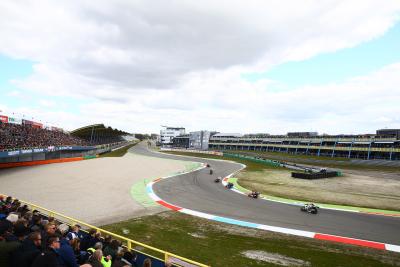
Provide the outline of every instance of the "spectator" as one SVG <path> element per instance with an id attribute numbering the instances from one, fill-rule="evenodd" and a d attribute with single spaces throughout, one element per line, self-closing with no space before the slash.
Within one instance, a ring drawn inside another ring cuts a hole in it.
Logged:
<path id="1" fill-rule="evenodd" d="M 9 149 L 33 147 L 65 146 L 69 146 L 74 145 L 81 146 L 88 145 L 88 143 L 80 138 L 74 137 L 70 135 L 60 131 L 51 131 L 46 129 L 38 128 L 31 127 L 30 125 L 26 125 L 8 124 L 0 123 L 0 150 Z"/>
<path id="2" fill-rule="evenodd" d="M 132 253 L 131 251 L 127 250 L 125 250 L 123 256 L 123 260 L 124 260 L 130 263 L 132 266 L 137 267 L 137 261 L 136 263 L 137 257 L 137 255 Z"/>
<path id="3" fill-rule="evenodd" d="M 100 250 L 95 250 L 93 254 L 89 260 L 88 263 L 91 264 L 92 267 L 103 267 L 103 264 L 101 262 L 103 255 L 102 251 Z"/>
<path id="4" fill-rule="evenodd" d="M 0 220 L 0 266 L 10 266 L 12 258 L 11 259 L 11 254 L 15 251 L 20 247 L 20 243 L 15 241 L 7 242 L 5 238 L 5 235 L 9 234 L 12 230 L 12 225 L 9 221 L 5 220 Z"/>
<path id="5" fill-rule="evenodd" d="M 89 248 L 93 247 L 96 243 L 100 241 L 97 234 L 97 230 L 93 229 L 91 229 L 87 235 L 81 240 L 81 249 L 85 251 Z"/>
<path id="6" fill-rule="evenodd" d="M 41 236 L 40 232 L 33 232 L 29 234 L 29 236 L 22 243 L 22 244 L 13 254 L 13 266 L 18 267 L 30 267 L 37 256 L 40 254 L 41 250 Z"/>
<path id="7" fill-rule="evenodd" d="M 151 267 L 152 264 L 151 259 L 147 258 L 146 258 L 143 263 L 143 267 Z"/>
<path id="8" fill-rule="evenodd" d="M 48 241 L 46 249 L 46 250 L 37 256 L 32 265 L 32 267 L 56 267 L 60 266 L 60 265 L 58 261 L 58 255 L 56 251 L 60 248 L 60 241 L 58 236 L 52 236 L 48 238 Z"/>
<path id="9" fill-rule="evenodd" d="M 74 252 L 75 257 L 79 265 L 84 263 L 82 260 L 82 255 L 80 247 L 80 239 L 78 238 L 76 238 L 69 241 L 72 248 Z"/>
<path id="10" fill-rule="evenodd" d="M 60 246 L 59 250 L 58 251 L 59 257 L 59 261 L 60 265 L 68 267 L 78 267 L 77 261 L 72 247 L 69 243 L 69 242 L 66 238 L 69 228 L 69 226 L 65 224 L 60 224 L 58 227 L 59 232 L 61 233 Z"/>
<path id="11" fill-rule="evenodd" d="M 118 240 L 113 239 L 110 243 L 109 246 L 105 247 L 105 249 L 103 251 L 104 255 L 109 256 L 111 256 L 111 259 L 114 259 L 116 257 L 118 250 L 120 244 L 119 244 Z"/>
<path id="12" fill-rule="evenodd" d="M 48 243 L 48 240 L 49 238 L 54 236 L 56 232 L 56 225 L 53 223 L 47 223 L 44 227 L 44 231 L 42 233 L 42 250 L 45 250 Z"/>
<path id="13" fill-rule="evenodd" d="M 67 234 L 66 239 L 70 241 L 76 238 L 78 238 L 79 230 L 78 226 L 77 225 L 74 225 L 71 227 L 71 231 Z"/>

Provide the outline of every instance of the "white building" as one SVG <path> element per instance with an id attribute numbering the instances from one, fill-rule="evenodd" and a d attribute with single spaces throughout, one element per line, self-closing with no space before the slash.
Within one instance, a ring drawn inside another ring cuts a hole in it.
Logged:
<path id="1" fill-rule="evenodd" d="M 179 127 L 177 127 L 161 126 L 165 129 L 160 130 L 160 142 L 162 146 L 167 146 L 172 145 L 173 139 L 174 137 L 185 134 L 185 128 Z"/>

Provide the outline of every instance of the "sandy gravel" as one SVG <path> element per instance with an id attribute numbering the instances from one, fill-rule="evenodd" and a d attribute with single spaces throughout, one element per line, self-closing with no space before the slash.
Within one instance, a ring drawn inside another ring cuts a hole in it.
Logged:
<path id="1" fill-rule="evenodd" d="M 149 157 L 128 153 L 124 157 L 108 158 L 101 158 L 76 162 L 9 169 L 0 171 L 0 193 L 14 196 L 22 200 L 28 201 L 86 222 L 92 224 L 99 225 L 161 211 L 163 207 L 145 208 L 133 200 L 130 194 L 131 187 L 134 183 L 143 179 L 151 179 L 177 172 L 185 169 L 186 162 Z"/>

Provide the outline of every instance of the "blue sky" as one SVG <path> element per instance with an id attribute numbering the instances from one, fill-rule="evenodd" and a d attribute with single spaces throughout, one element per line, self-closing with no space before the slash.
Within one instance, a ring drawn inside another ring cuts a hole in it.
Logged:
<path id="1" fill-rule="evenodd" d="M 46 101 L 55 105 L 50 108 L 54 111 L 64 111 L 68 110 L 68 112 L 78 114 L 79 112 L 79 106 L 85 102 L 81 99 L 77 99 L 72 97 L 61 96 L 48 96 L 19 88 L 13 83 L 13 80 L 22 80 L 27 78 L 33 74 L 33 67 L 35 62 L 19 59 L 14 59 L 0 54 L 0 85 L 1 99 L 0 103 L 5 105 L 12 110 L 20 108 L 36 108 L 41 109 L 45 108 L 40 101 Z M 16 113 L 17 116 L 28 115 Z M 32 120 L 32 117 L 28 118 Z M 38 118 L 36 119 L 40 120 L 42 119 Z"/>
<path id="2" fill-rule="evenodd" d="M 318 1 L 306 3 L 289 1 L 291 9 L 287 9 L 288 2 L 282 1 L 272 4 L 268 1 L 240 1 L 228 9 L 222 2 L 206 0 L 200 5 L 176 2 L 154 6 L 145 1 L 123 1 L 118 3 L 107 1 L 85 3 L 66 1 L 37 3 L 32 0 L 23 5 L 11 0 L 4 0 L 0 14 L 0 109 L 19 114 L 28 114 L 43 121 L 56 122 L 68 130 L 99 122 L 128 131 L 158 132 L 160 125 L 183 126 L 191 130 L 208 129 L 223 132 L 260 132 L 281 134 L 291 131 L 304 131 L 312 129 L 321 133 L 363 133 L 386 127 L 400 128 L 400 57 L 400 1 L 365 1 L 358 3 L 343 0 L 334 2 Z M 302 58 L 308 55 L 315 56 L 298 62 L 287 62 L 289 57 Z M 261 66 L 271 66 L 262 73 L 253 73 Z M 271 62 L 283 62 L 272 67 Z M 347 44 L 355 45 L 347 49 Z"/>
<path id="3" fill-rule="evenodd" d="M 319 85 L 331 83 L 340 83 L 352 77 L 366 75 L 387 65 L 400 61 L 400 23 L 396 23 L 386 34 L 379 38 L 363 43 L 351 48 L 344 49 L 331 53 L 321 54 L 304 61 L 290 62 L 278 65 L 263 73 L 256 73 L 243 75 L 244 78 L 250 81 L 256 81 L 262 79 L 270 79 L 276 81 L 281 85 L 276 89 L 284 89 L 288 90 L 305 85 Z"/>

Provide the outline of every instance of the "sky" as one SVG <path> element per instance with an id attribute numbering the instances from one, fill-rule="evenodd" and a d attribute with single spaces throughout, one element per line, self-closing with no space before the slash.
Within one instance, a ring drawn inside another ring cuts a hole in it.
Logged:
<path id="1" fill-rule="evenodd" d="M 0 5 L 0 114 L 22 117 L 69 130 L 95 123 L 100 123 L 133 133 L 158 133 L 162 125 L 185 127 L 188 131 L 211 130 L 222 132 L 283 134 L 290 131 L 313 131 L 331 134 L 349 134 L 372 133 L 381 128 L 400 128 L 400 1 L 352 1 L 162 1 L 101 0 L 97 1 L 3 0 Z"/>

